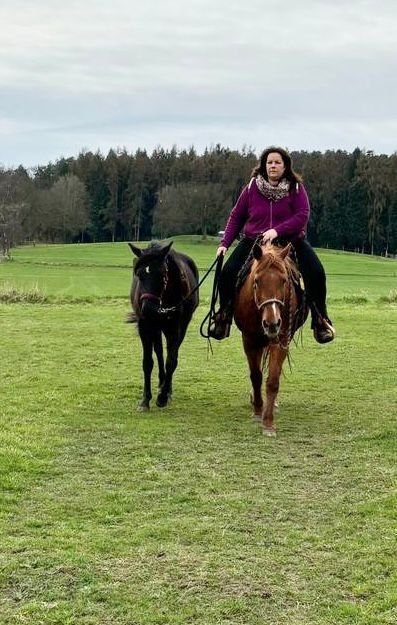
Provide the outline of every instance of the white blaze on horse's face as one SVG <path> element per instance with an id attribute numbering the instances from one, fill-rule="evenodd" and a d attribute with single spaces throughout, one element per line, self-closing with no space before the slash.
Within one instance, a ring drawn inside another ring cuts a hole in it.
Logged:
<path id="1" fill-rule="evenodd" d="M 281 310 L 284 304 L 285 290 L 285 279 L 277 272 L 273 272 L 269 269 L 265 272 L 259 272 L 255 275 L 254 284 L 255 300 L 257 307 L 261 314 L 261 320 L 263 331 L 266 337 L 272 340 L 277 339 L 280 332 L 282 321 Z"/>

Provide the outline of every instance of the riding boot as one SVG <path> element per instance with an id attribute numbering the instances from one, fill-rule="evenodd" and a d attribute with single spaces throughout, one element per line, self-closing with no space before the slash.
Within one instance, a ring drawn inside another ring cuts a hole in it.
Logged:
<path id="1" fill-rule="evenodd" d="M 314 303 L 311 307 L 312 320 L 311 325 L 315 339 L 318 343 L 323 344 L 330 342 L 335 338 L 336 332 L 331 320 L 329 318 L 326 313 L 322 315 Z"/>
<path id="2" fill-rule="evenodd" d="M 208 333 L 211 338 L 218 340 L 222 340 L 229 337 L 232 323 L 232 315 L 231 311 L 228 306 L 225 310 L 219 309 L 211 321 Z"/>

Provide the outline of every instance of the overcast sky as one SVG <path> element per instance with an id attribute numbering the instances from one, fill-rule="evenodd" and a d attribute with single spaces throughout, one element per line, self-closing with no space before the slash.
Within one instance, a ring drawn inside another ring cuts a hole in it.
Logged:
<path id="1" fill-rule="evenodd" d="M 0 0 L 0 162 L 5 166 L 45 164 L 60 157 L 77 156 L 82 149 L 107 151 L 119 147 L 133 153 L 138 147 L 151 151 L 155 146 L 184 148 L 194 145 L 198 151 L 217 143 L 232 148 L 252 147 L 256 152 L 273 143 L 293 149 L 315 150 L 364 148 L 389 154 L 397 150 L 397 0 L 162 0 Z"/>

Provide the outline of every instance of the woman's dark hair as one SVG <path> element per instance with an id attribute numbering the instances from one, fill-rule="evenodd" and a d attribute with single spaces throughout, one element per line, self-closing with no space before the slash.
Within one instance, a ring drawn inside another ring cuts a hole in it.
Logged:
<path id="1" fill-rule="evenodd" d="M 260 173 L 267 181 L 268 179 L 266 168 L 266 164 L 269 153 L 276 153 L 280 155 L 283 161 L 285 167 L 285 171 L 283 177 L 287 179 L 290 183 L 302 183 L 302 177 L 293 170 L 292 164 L 292 160 L 290 154 L 283 148 L 274 146 L 270 146 L 263 151 L 260 157 L 258 165 L 252 170 L 251 177 L 255 177 Z"/>

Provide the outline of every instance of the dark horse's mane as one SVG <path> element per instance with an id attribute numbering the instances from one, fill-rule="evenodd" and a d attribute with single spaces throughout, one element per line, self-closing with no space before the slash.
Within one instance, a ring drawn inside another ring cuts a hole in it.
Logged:
<path id="1" fill-rule="evenodd" d="M 147 266 L 161 254 L 165 246 L 158 242 L 151 242 L 147 248 L 142 251 L 142 255 L 136 261 L 134 266 L 135 272 L 141 268 Z M 167 255 L 167 261 L 171 261 L 179 270 L 183 270 L 184 263 L 186 262 L 196 276 L 196 268 L 189 257 L 180 252 L 175 251 L 174 249 L 170 249 Z"/>
<path id="2" fill-rule="evenodd" d="M 135 272 L 141 268 L 148 265 L 160 255 L 164 248 L 164 244 L 157 242 L 151 242 L 146 249 L 143 249 L 140 257 L 135 261 L 134 268 Z M 170 250 L 169 255 L 176 253 L 173 250 Z"/>

